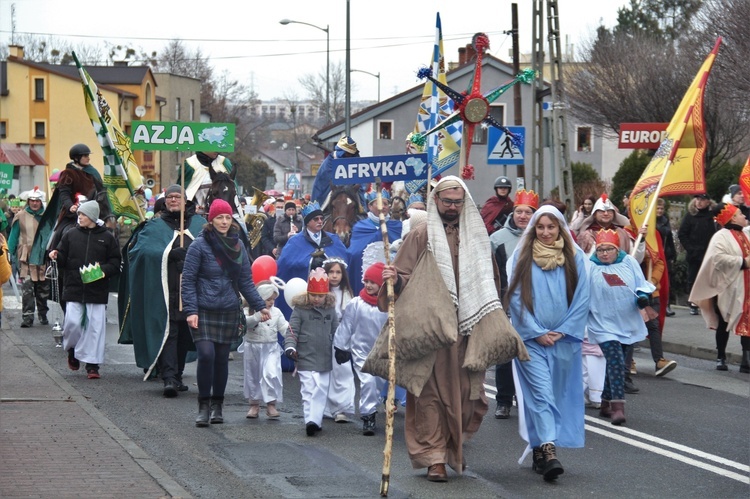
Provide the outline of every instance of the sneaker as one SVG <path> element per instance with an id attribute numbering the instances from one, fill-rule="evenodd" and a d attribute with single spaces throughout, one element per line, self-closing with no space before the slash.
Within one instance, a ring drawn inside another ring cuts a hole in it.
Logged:
<path id="1" fill-rule="evenodd" d="M 723 371 L 728 371 L 728 367 L 726 364 L 726 360 L 722 358 L 718 358 L 716 362 L 716 370 Z"/>
<path id="2" fill-rule="evenodd" d="M 335 415 L 334 421 L 337 423 L 348 423 L 349 421 L 348 417 L 344 413 L 340 413 Z"/>
<path id="3" fill-rule="evenodd" d="M 495 413 L 495 418 L 498 419 L 508 419 L 510 415 L 511 410 L 511 406 L 501 405 L 498 404 Z"/>
<path id="4" fill-rule="evenodd" d="M 629 371 L 631 375 L 637 375 L 636 363 L 633 359 L 631 362 L 630 370 Z"/>
<path id="5" fill-rule="evenodd" d="M 655 376 L 661 377 L 665 375 L 673 370 L 677 367 L 677 363 L 674 361 L 661 358 L 656 362 L 655 367 Z"/>
<path id="6" fill-rule="evenodd" d="M 39 323 L 42 325 L 48 325 L 49 323 L 49 322 L 46 316 L 41 316 L 40 314 L 39 319 Z"/>
<path id="7" fill-rule="evenodd" d="M 668 317 L 671 317 L 677 314 L 672 310 L 670 305 L 668 305 L 666 309 L 666 313 L 664 314 Z"/>
<path id="8" fill-rule="evenodd" d="M 75 358 L 74 349 L 72 348 L 68 350 L 68 365 L 69 369 L 75 371 L 79 370 L 80 366 L 80 362 L 79 360 Z"/>
<path id="9" fill-rule="evenodd" d="M 690 315 L 699 315 L 700 313 L 699 309 L 698 307 L 694 305 L 690 305 Z"/>
<path id="10" fill-rule="evenodd" d="M 100 377 L 101 377 L 99 373 L 98 368 L 90 368 L 88 369 L 87 370 L 87 378 L 90 379 L 100 379 Z"/>

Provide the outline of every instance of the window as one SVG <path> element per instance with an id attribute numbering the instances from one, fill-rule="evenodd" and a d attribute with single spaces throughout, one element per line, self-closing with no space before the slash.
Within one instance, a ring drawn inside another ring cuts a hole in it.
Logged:
<path id="1" fill-rule="evenodd" d="M 145 103 L 146 107 L 151 107 L 152 105 L 152 91 L 151 87 L 149 83 L 146 84 L 145 95 Z"/>
<path id="2" fill-rule="evenodd" d="M 189 115 L 189 119 L 190 121 L 194 121 L 195 117 L 195 112 L 194 114 L 195 108 L 195 103 L 194 99 L 191 99 L 190 102 Z"/>
<path id="3" fill-rule="evenodd" d="M 45 138 L 46 134 L 46 123 L 43 121 L 36 121 L 33 123 L 34 127 L 34 137 L 37 138 Z"/>
<path id="4" fill-rule="evenodd" d="M 472 144 L 487 144 L 488 134 L 487 126 L 483 123 L 479 123 L 474 129 L 474 133 L 472 139 Z M 500 125 L 505 125 L 505 104 L 490 104 L 489 116 L 493 117 Z"/>
<path id="5" fill-rule="evenodd" d="M 393 140 L 393 125 L 395 123 L 391 120 L 386 120 L 388 121 L 382 120 L 384 121 L 378 121 L 378 138 L 381 140 Z"/>
<path id="6" fill-rule="evenodd" d="M 34 83 L 35 101 L 45 101 L 45 87 L 44 82 L 45 84 L 44 78 L 34 78 Z"/>
<path id="7" fill-rule="evenodd" d="M 577 141 L 576 150 L 580 152 L 590 152 L 592 149 L 592 127 L 578 127 L 576 133 Z"/>
<path id="8" fill-rule="evenodd" d="M 174 119 L 177 121 L 181 120 L 180 119 L 180 114 L 181 108 L 180 110 L 181 104 L 181 100 L 178 96 L 175 100 L 175 114 Z"/>
<path id="9" fill-rule="evenodd" d="M 5 121 L 0 121 L 0 138 L 6 138 L 7 136 L 7 122 Z"/>

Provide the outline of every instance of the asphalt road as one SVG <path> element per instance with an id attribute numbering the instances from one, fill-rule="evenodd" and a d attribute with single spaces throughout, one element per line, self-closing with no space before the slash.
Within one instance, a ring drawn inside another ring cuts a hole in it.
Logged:
<path id="1" fill-rule="evenodd" d="M 530 469 L 530 457 L 521 466 L 517 462 L 526 444 L 519 438 L 516 409 L 509 420 L 494 420 L 494 400 L 478 434 L 466 447 L 468 470 L 461 478 L 453 475 L 447 484 L 429 483 L 424 478 L 425 470 L 412 470 L 403 442 L 403 410 L 396 417 L 389 497 L 559 497 L 694 497 L 745 498 L 750 496 L 747 418 L 749 391 L 748 376 L 736 372 L 718 373 L 710 361 L 672 355 L 680 366 L 665 378 L 655 378 L 652 371 L 649 351 L 636 352 L 640 373 L 635 378 L 641 393 L 627 396 L 627 426 L 617 428 L 597 416 L 597 411 L 587 411 L 585 449 L 558 449 L 565 472 L 555 484 L 546 483 Z M 55 348 L 49 326 L 18 330 L 19 312 L 6 308 L 2 322 L 88 399 L 194 497 L 215 498 L 242 497 L 378 497 L 380 486 L 384 440 L 384 415 L 379 413 L 377 436 L 362 437 L 360 421 L 340 425 L 324 420 L 323 431 L 313 438 L 305 436 L 298 380 L 285 372 L 281 421 L 258 420 L 246 420 L 247 403 L 242 396 L 242 362 L 239 353 L 231 364 L 224 415 L 226 424 L 196 429 L 193 422 L 197 411 L 194 363 L 187 365 L 185 381 L 191 390 L 175 399 L 162 398 L 160 381 L 142 382 L 142 371 L 135 366 L 131 346 L 117 345 L 116 306 L 109 306 L 106 357 L 99 380 L 87 380 L 84 371 L 69 372 L 62 349 Z M 492 373 L 488 372 L 487 388 L 494 391 Z"/>

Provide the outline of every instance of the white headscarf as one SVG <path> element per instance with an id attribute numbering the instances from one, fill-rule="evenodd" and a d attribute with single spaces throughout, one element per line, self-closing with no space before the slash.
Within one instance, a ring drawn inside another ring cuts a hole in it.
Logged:
<path id="1" fill-rule="evenodd" d="M 427 202 L 428 250 L 434 254 L 440 272 L 458 312 L 459 334 L 469 335 L 473 327 L 482 318 L 493 310 L 502 308 L 495 285 L 491 249 L 488 234 L 478 210 L 464 182 L 456 176 L 447 176 L 442 178 L 431 192 Z M 440 214 L 437 209 L 436 200 L 440 186 L 446 182 L 457 182 L 465 191 L 465 202 L 458 221 L 459 239 L 459 271 L 460 281 L 457 289 L 450 250 Z"/>

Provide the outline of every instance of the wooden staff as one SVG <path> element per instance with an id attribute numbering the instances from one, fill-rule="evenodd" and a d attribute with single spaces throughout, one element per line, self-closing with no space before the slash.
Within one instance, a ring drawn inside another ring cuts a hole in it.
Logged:
<path id="1" fill-rule="evenodd" d="M 185 182 L 185 171 L 184 160 L 181 164 L 180 183 L 182 189 L 183 199 L 180 210 L 180 248 L 184 247 L 184 236 L 185 214 L 186 199 Z M 182 273 L 180 273 L 179 280 L 179 288 L 178 292 L 179 300 L 178 311 L 183 312 L 183 306 L 181 290 L 182 278 Z"/>
<path id="2" fill-rule="evenodd" d="M 388 304 L 388 352 L 389 360 L 388 387 L 386 405 L 386 425 L 385 429 L 386 439 L 380 491 L 381 497 L 387 497 L 389 487 L 393 437 L 393 425 L 395 410 L 394 400 L 395 396 L 396 375 L 395 354 L 395 309 L 394 286 L 392 279 L 387 279 L 386 285 Z M 381 181 L 379 176 L 376 180 L 377 198 L 377 205 L 380 213 L 379 217 L 385 257 L 385 264 L 390 266 L 390 254 L 388 232 L 383 207 L 381 191 Z"/>

